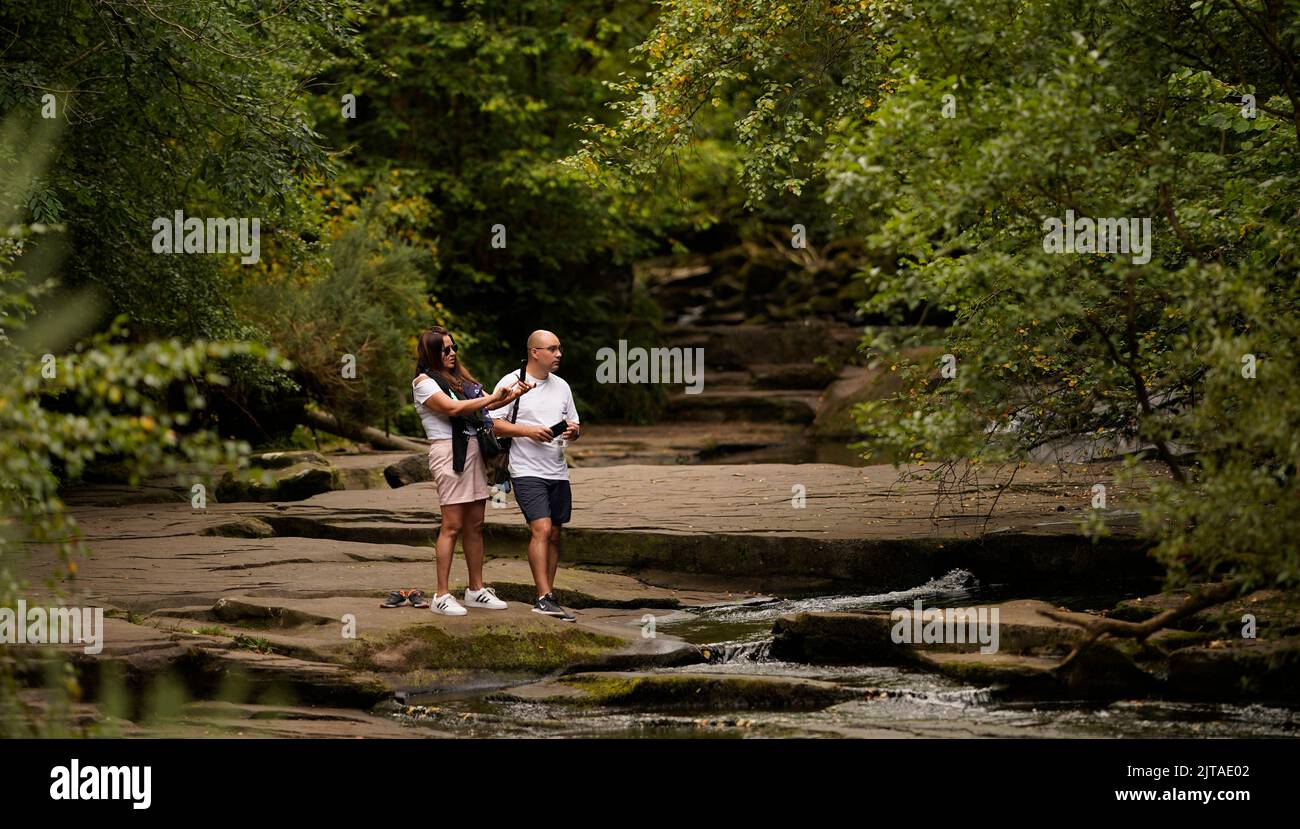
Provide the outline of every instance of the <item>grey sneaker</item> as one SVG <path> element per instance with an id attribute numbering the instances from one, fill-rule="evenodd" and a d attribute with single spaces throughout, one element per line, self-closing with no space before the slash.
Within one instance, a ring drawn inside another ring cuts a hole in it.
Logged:
<path id="1" fill-rule="evenodd" d="M 567 621 L 576 621 L 576 618 L 566 611 L 555 602 L 553 595 L 548 593 L 548 594 L 535 600 L 532 608 L 533 612 L 558 618 Z"/>
<path id="2" fill-rule="evenodd" d="M 398 607 L 407 603 L 408 597 L 407 591 L 398 590 L 390 592 L 386 599 L 381 603 L 380 607 L 386 609 Z"/>

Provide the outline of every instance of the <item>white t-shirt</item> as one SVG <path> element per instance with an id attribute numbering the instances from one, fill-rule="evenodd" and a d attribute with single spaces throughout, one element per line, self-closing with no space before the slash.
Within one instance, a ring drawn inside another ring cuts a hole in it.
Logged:
<path id="1" fill-rule="evenodd" d="M 565 380 L 551 372 L 544 381 L 526 373 L 526 381 L 536 386 L 518 399 L 519 407 L 516 423 L 549 427 L 563 420 L 580 421 L 569 386 Z M 542 443 L 530 438 L 514 437 L 510 453 L 509 471 L 512 477 L 537 477 L 553 480 L 570 480 L 563 448 L 552 442 Z M 518 380 L 518 370 L 503 376 L 494 388 L 512 387 Z M 496 411 L 494 418 L 509 420 L 514 403 Z"/>
<path id="2" fill-rule="evenodd" d="M 447 396 L 433 379 L 426 377 L 414 378 L 412 382 L 415 405 L 428 439 L 433 440 L 452 439 L 452 432 L 449 418 L 423 404 L 430 397 L 436 395 Z M 464 430 L 467 435 L 475 435 L 475 429 L 468 424 Z"/>

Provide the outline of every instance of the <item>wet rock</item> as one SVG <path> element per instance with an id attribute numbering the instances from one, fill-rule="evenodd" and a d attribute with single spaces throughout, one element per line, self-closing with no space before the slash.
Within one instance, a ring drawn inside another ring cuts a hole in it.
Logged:
<path id="1" fill-rule="evenodd" d="M 1080 698 L 1107 699 L 1117 699 L 1125 697 L 1141 697 L 1158 693 L 1161 689 L 1161 684 L 1155 676 L 1139 667 L 1131 656 L 1108 642 L 1099 642 L 1089 648 L 1067 668 L 1056 671 L 1055 676 L 1061 688 Z"/>
<path id="2" fill-rule="evenodd" d="M 595 658 L 574 664 L 562 669 L 563 675 L 591 671 L 621 671 L 677 667 L 704 663 L 708 659 L 697 645 L 666 637 L 657 637 L 652 639 L 634 640 L 619 651 L 599 655 Z"/>
<path id="3" fill-rule="evenodd" d="M 1212 642 L 1209 646 L 1184 648 L 1171 653 L 1168 664 L 1168 684 L 1171 690 L 1183 696 L 1198 698 L 1272 700 L 1293 702 L 1300 698 L 1300 639 L 1294 637 L 1278 641 Z"/>
<path id="4" fill-rule="evenodd" d="M 886 614 L 836 613 L 801 613 L 778 618 L 774 624 L 770 655 L 777 660 L 815 664 L 852 664 L 895 665 L 914 661 L 914 655 L 910 647 L 896 644 L 890 639 L 891 624 Z"/>
<path id="5" fill-rule="evenodd" d="M 891 619 L 889 610 L 857 613 L 826 612 L 804 613 L 779 618 L 774 626 L 773 657 L 784 660 L 828 664 L 903 664 L 915 661 L 917 653 L 942 652 L 974 652 L 993 645 L 992 641 L 982 643 L 970 638 L 973 634 L 968 625 L 955 625 L 954 632 L 971 641 L 894 643 L 893 634 L 898 621 Z M 1078 627 L 1048 618 L 1040 611 L 1055 610 L 1049 603 L 1033 600 L 1019 600 L 993 605 L 974 605 L 961 610 L 976 611 L 983 606 L 990 621 L 992 607 L 998 610 L 997 647 L 1000 653 L 1041 656 L 1064 656 L 1080 636 Z M 1086 614 L 1070 614 L 1085 620 Z"/>
<path id="6" fill-rule="evenodd" d="M 615 674 L 580 674 L 564 678 L 562 684 L 582 691 L 585 696 L 555 695 L 564 701 L 613 706 L 628 706 L 664 710 L 815 710 L 861 696 L 861 692 L 826 682 L 788 677 L 721 675 L 674 673 L 668 674 L 619 673 Z"/>

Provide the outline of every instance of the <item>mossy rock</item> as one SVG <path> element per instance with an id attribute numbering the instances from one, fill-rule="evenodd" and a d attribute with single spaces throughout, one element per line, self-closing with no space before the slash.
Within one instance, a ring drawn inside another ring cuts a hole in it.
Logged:
<path id="1" fill-rule="evenodd" d="M 523 630 L 507 626 L 489 626 L 464 636 L 448 634 L 436 626 L 422 625 L 402 630 L 381 641 L 359 640 L 353 654 L 353 665 L 364 670 L 473 669 L 546 673 L 588 661 L 625 645 L 624 640 L 573 628 L 561 630 Z"/>
<path id="2" fill-rule="evenodd" d="M 1246 699 L 1293 703 L 1300 699 L 1300 639 L 1294 637 L 1279 641 L 1216 641 L 1205 647 L 1188 647 L 1170 654 L 1168 672 L 1168 687 L 1180 696 L 1214 699 Z"/>
<path id="3" fill-rule="evenodd" d="M 1300 593 L 1277 590 L 1259 590 L 1188 616 L 1178 621 L 1173 627 L 1180 630 L 1208 634 L 1225 638 L 1239 638 L 1244 624 L 1243 617 L 1248 614 L 1255 618 L 1258 637 L 1263 638 L 1276 638 L 1300 635 Z M 1108 614 L 1112 618 L 1125 621 L 1142 622 L 1164 611 L 1176 607 L 1186 599 L 1187 592 L 1168 592 L 1122 601 Z"/>

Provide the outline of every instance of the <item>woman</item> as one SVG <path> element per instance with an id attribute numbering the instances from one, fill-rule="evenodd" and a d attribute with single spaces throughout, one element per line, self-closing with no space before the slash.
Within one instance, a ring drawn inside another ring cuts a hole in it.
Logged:
<path id="1" fill-rule="evenodd" d="M 482 580 L 484 556 L 482 528 L 488 491 L 483 461 L 479 453 L 475 424 L 487 409 L 496 409 L 509 404 L 533 387 L 524 383 L 501 389 L 490 397 L 459 361 L 456 344 L 446 329 L 436 325 L 421 334 L 418 343 L 419 368 L 413 383 L 415 403 L 431 445 L 428 462 L 437 488 L 442 519 L 436 546 L 437 587 L 430 607 L 434 613 L 459 616 L 468 612 L 450 593 L 448 587 L 453 552 L 457 538 L 461 538 L 469 576 L 469 585 L 464 595 L 465 605 L 498 610 L 508 607 Z"/>

